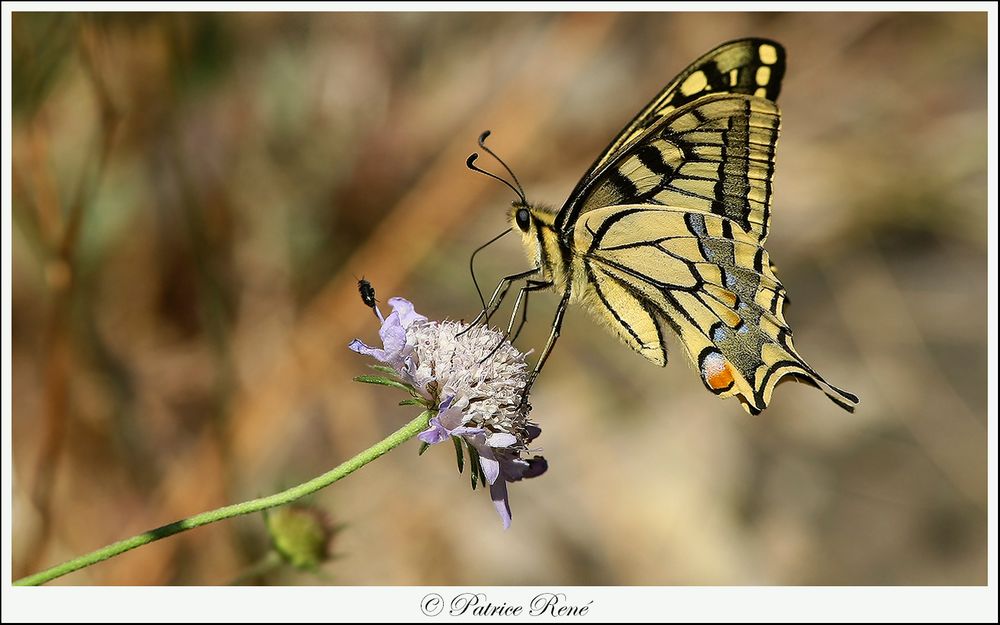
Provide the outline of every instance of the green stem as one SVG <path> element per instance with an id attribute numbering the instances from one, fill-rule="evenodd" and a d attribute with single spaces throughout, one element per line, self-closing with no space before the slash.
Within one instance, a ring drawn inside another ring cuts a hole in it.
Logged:
<path id="1" fill-rule="evenodd" d="M 38 573 L 16 580 L 13 585 L 40 585 L 59 577 L 102 561 L 143 545 L 204 525 L 286 504 L 313 493 L 339 480 L 386 453 L 426 429 L 433 412 L 424 410 L 418 417 L 383 440 L 326 473 L 304 483 L 273 495 L 227 506 L 195 515 L 112 544 Z"/>

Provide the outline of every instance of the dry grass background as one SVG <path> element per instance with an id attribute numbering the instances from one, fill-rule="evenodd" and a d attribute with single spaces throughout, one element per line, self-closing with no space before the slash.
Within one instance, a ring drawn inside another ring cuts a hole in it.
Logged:
<path id="1" fill-rule="evenodd" d="M 776 38 L 789 50 L 769 250 L 791 295 L 787 314 L 801 352 L 828 380 L 861 395 L 859 411 L 847 415 L 808 386 L 782 385 L 768 411 L 755 418 L 707 393 L 676 345 L 667 369 L 653 368 L 575 311 L 532 397 L 550 472 L 512 489 L 513 527 L 504 533 L 488 499 L 456 474 L 449 450 L 404 447 L 312 499 L 344 527 L 320 576 L 282 568 L 253 581 L 272 584 L 986 584 L 986 19 L 984 14 L 223 14 L 63 15 L 13 15 L 13 345 L 14 576 L 22 575 L 181 516 L 277 490 L 324 471 L 412 417 L 391 392 L 350 382 L 368 363 L 345 348 L 351 338 L 374 339 L 377 327 L 356 296 L 355 275 L 370 278 L 382 298 L 403 294 L 431 317 L 471 317 L 478 304 L 465 268 L 470 250 L 503 228 L 509 192 L 463 167 L 481 129 L 518 172 L 532 200 L 560 204 L 594 156 L 633 113 L 687 62 L 724 40 L 748 34 Z M 224 584 L 242 575 L 268 548 L 260 516 L 205 527 L 149 546 L 58 581 L 67 584 Z M 505 241 L 482 257 L 483 281 L 527 266 L 515 241 Z M 521 347 L 541 347 L 556 299 L 537 296 Z"/>

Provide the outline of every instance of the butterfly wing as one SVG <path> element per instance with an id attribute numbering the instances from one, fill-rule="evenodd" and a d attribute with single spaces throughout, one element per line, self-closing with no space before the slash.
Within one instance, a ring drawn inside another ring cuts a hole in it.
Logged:
<path id="1" fill-rule="evenodd" d="M 623 341 L 658 365 L 666 362 L 665 325 L 676 331 L 709 390 L 724 397 L 735 395 L 753 415 L 766 408 L 776 383 L 787 376 L 813 384 L 844 408 L 851 411 L 858 398 L 826 383 L 796 352 L 783 313 L 785 294 L 762 243 L 767 234 L 774 152 L 780 118 L 774 102 L 753 96 L 720 94 L 705 96 L 679 108 L 647 130 L 639 140 L 621 152 L 582 190 L 570 243 L 586 277 L 582 302 L 598 317 L 615 329 Z"/>
<path id="2" fill-rule="evenodd" d="M 571 232 L 574 222 L 573 207 L 593 178 L 620 153 L 637 142 L 651 127 L 678 108 L 706 95 L 713 94 L 736 94 L 753 95 L 773 101 L 778 97 L 785 70 L 785 51 L 779 43 L 767 39 L 751 38 L 724 43 L 695 61 L 664 88 L 615 138 L 592 165 L 570 195 L 570 199 L 560 212 L 555 224 L 563 232 Z"/>
<path id="3" fill-rule="evenodd" d="M 639 141 L 624 150 L 582 189 L 569 214 L 571 224 L 588 211 L 608 206 L 628 204 L 671 205 L 725 216 L 762 243 L 768 233 L 774 156 L 780 121 L 777 105 L 765 99 L 742 95 L 718 94 L 703 97 L 678 109 L 649 129 Z"/>
<path id="4" fill-rule="evenodd" d="M 615 329 L 625 342 L 658 365 L 667 362 L 663 327 L 674 329 L 709 390 L 723 397 L 736 396 L 748 412 L 755 415 L 768 406 L 775 384 L 788 376 L 818 387 L 841 407 L 852 411 L 858 398 L 829 384 L 800 357 L 792 344 L 792 334 L 782 314 L 786 293 L 773 271 L 767 253 L 756 240 L 726 217 L 701 211 L 665 206 L 625 205 L 592 210 L 580 220 L 576 239 L 585 251 L 582 261 L 589 281 L 581 300 L 592 313 Z"/>

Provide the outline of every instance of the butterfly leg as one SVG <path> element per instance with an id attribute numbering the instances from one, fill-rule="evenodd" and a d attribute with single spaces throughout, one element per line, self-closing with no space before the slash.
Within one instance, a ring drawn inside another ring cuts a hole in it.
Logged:
<path id="1" fill-rule="evenodd" d="M 484 362 L 493 356 L 506 341 L 510 338 L 518 311 L 522 306 L 523 300 L 523 315 L 520 327 L 518 329 L 518 335 L 526 320 L 528 295 L 532 291 L 540 290 L 548 288 L 552 286 L 552 282 L 531 280 L 527 280 L 525 285 L 520 290 L 513 306 L 507 329 L 504 336 L 491 351 L 488 355 L 483 358 L 480 362 Z"/>
<path id="2" fill-rule="evenodd" d="M 534 287 L 525 294 L 524 305 L 522 317 L 517 329 L 512 338 L 510 339 L 512 343 L 516 341 L 527 321 L 528 303 L 528 295 L 530 291 L 543 289 L 552 286 L 551 282 L 528 280 L 528 284 Z"/>
<path id="3" fill-rule="evenodd" d="M 565 313 L 569 303 L 571 292 L 568 288 L 560 300 L 554 319 L 551 332 L 546 344 L 533 370 L 523 391 L 520 403 L 522 407 L 527 407 L 529 392 L 552 350 L 559 336 Z"/>
<path id="4" fill-rule="evenodd" d="M 541 270 L 537 267 L 530 270 L 506 276 L 500 279 L 494 292 L 485 308 L 469 323 L 467 328 L 455 336 L 461 336 L 484 319 L 487 324 L 489 319 L 496 310 L 502 303 L 513 282 L 524 279 L 537 273 Z"/>

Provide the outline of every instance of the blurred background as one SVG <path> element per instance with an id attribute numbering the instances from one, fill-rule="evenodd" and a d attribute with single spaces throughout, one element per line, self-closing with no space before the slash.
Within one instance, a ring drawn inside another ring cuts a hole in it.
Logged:
<path id="1" fill-rule="evenodd" d="M 388 14 L 15 14 L 13 18 L 13 573 L 16 578 L 121 538 L 197 512 L 273 492 L 324 472 L 415 416 L 395 391 L 351 382 L 370 362 L 345 348 L 352 337 L 377 342 L 377 324 L 356 293 L 357 277 L 370 279 L 382 300 L 404 295 L 431 318 L 472 318 L 479 306 L 466 268 L 471 250 L 502 230 L 512 193 L 463 165 L 484 128 L 534 200 L 559 206 L 595 156 L 650 97 L 687 64 L 722 41 L 748 35 L 775 38 L 788 49 L 769 250 L 791 297 L 786 312 L 800 352 L 828 380 L 861 396 L 858 412 L 847 415 L 810 386 L 781 384 L 769 409 L 757 418 L 707 392 L 675 340 L 669 367 L 655 368 L 573 308 L 531 400 L 550 472 L 512 487 L 513 527 L 505 533 L 487 496 L 456 473 L 452 450 L 408 444 L 309 500 L 337 530 L 330 559 L 312 573 L 273 563 L 263 514 L 240 518 L 170 538 L 58 580 L 59 584 L 832 584 L 985 584 L 987 551 L 986 286 L 987 24 L 985 14 Z M 518 241 L 510 238 L 479 257 L 481 283 L 528 267 Z M 521 349 L 540 348 L 548 333 L 556 298 L 535 296 Z"/>

